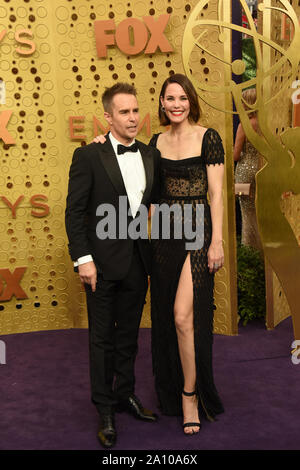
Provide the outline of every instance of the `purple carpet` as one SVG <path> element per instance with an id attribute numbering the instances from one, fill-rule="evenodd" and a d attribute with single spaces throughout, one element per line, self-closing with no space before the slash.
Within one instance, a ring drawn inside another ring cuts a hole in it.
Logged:
<path id="1" fill-rule="evenodd" d="M 293 337 L 291 319 L 287 318 L 274 331 L 267 331 L 262 322 L 255 322 L 239 329 L 239 335 L 233 337 L 216 335 L 214 342 L 214 368 L 216 385 L 224 403 L 225 411 L 214 424 L 203 419 L 200 434 L 188 437 L 183 435 L 180 418 L 160 416 L 159 423 L 141 423 L 125 413 L 116 415 L 118 438 L 115 450 L 245 450 L 291 450 L 300 448 L 300 415 L 299 411 L 300 381 L 300 366 L 292 363 L 290 354 Z M 6 364 L 0 365 L 1 418 L 0 423 L 0 450 L 102 450 L 96 436 L 98 421 L 96 411 L 90 401 L 90 391 L 88 361 L 88 330 L 65 330 L 8 335 L 0 337 L 6 343 Z M 139 339 L 139 351 L 136 367 L 136 393 L 145 405 L 157 411 L 157 406 L 152 377 L 150 343 L 150 329 L 141 329 Z"/>

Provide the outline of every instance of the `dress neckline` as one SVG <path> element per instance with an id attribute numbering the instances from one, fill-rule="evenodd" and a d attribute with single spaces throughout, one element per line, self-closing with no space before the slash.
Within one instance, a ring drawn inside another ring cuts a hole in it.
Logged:
<path id="1" fill-rule="evenodd" d="M 161 159 L 173 162 L 181 162 L 187 160 L 197 159 L 201 157 L 203 152 L 203 145 L 204 139 L 207 133 L 207 131 L 211 129 L 212 128 L 207 128 L 202 138 L 201 147 L 201 154 L 198 156 L 194 156 L 181 159 L 172 159 L 164 157 L 161 156 Z M 157 149 L 157 141 L 160 134 L 162 134 L 162 132 L 158 132 L 160 133 L 156 134 L 157 136 L 155 144 L 155 145 Z"/>
<path id="2" fill-rule="evenodd" d="M 183 162 L 188 160 L 192 160 L 201 158 L 201 155 L 197 156 L 195 156 L 179 159 L 172 159 L 164 157 L 161 157 L 162 160 L 164 160 L 172 162 Z"/>

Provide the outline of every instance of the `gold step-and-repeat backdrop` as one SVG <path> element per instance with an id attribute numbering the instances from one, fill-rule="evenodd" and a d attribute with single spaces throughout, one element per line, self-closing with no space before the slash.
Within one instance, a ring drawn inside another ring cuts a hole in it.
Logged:
<path id="1" fill-rule="evenodd" d="M 163 81 L 171 74 L 179 72 L 192 76 L 207 86 L 226 87 L 231 80 L 223 64 L 231 64 L 231 35 L 219 26 L 209 32 L 194 22 L 193 13 L 198 8 L 198 19 L 211 25 L 220 14 L 228 25 L 231 21 L 231 1 L 165 0 L 130 0 L 123 2 L 116 0 L 12 0 L 4 0 L 0 6 L 0 221 L 0 334 L 6 334 L 31 331 L 87 327 L 86 307 L 84 290 L 69 258 L 64 222 L 65 203 L 69 169 L 74 149 L 92 141 L 93 136 L 107 131 L 101 104 L 101 95 L 105 88 L 119 81 L 131 82 L 137 87 L 141 116 L 139 139 L 147 143 L 153 133 L 160 131 L 157 117 L 159 93 Z M 216 275 L 215 292 L 215 333 L 237 334 L 237 303 L 235 225 L 233 181 L 231 97 L 225 93 L 210 101 L 200 98 L 202 112 L 201 124 L 216 129 L 222 137 L 226 153 L 226 168 L 224 184 L 224 229 L 225 267 Z M 184 43 L 187 30 L 198 36 L 187 60 L 182 54 L 188 47 Z M 150 302 L 148 293 L 141 326 L 150 327 Z M 233 73 L 240 73 L 236 67 Z"/>
<path id="2" fill-rule="evenodd" d="M 157 115 L 159 92 L 163 81 L 174 72 L 184 73 L 182 58 L 182 37 L 191 12 L 198 1 L 171 0 L 167 1 L 155 0 L 132 1 L 106 0 L 102 2 L 85 0 L 14 0 L 0 3 L 0 77 L 5 87 L 5 96 L 0 105 L 1 144 L 0 253 L 0 329 L 1 334 L 41 330 L 86 327 L 87 321 L 84 291 L 69 258 L 64 223 L 64 214 L 69 168 L 74 150 L 77 146 L 90 142 L 95 134 L 102 133 L 107 127 L 101 103 L 101 95 L 105 88 L 119 81 L 131 82 L 137 87 L 141 116 L 140 140 L 149 142 L 152 133 L 159 131 Z M 232 309 L 229 274 L 230 270 L 228 262 L 216 283 L 216 331 L 230 335 L 237 330 L 236 309 Z M 225 142 L 224 115 L 204 109 L 202 124 L 217 128 Z M 213 64 L 208 68 L 204 56 L 201 63 L 196 55 L 193 64 L 205 76 L 214 78 Z M 150 326 L 149 293 L 141 326 Z M 206 14 L 216 9 L 217 2 L 213 2 Z M 228 235 L 226 226 L 224 239 L 227 244 Z M 215 79 L 221 79 L 218 71 Z"/>

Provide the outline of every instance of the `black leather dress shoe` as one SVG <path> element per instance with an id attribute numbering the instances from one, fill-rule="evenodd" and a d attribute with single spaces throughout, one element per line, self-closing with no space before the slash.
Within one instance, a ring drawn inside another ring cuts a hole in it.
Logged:
<path id="1" fill-rule="evenodd" d="M 104 413 L 106 414 L 101 414 L 99 428 L 97 436 L 102 446 L 106 448 L 110 448 L 114 446 L 116 442 L 116 432 L 113 413 Z"/>
<path id="2" fill-rule="evenodd" d="M 157 420 L 158 416 L 154 413 L 148 409 L 144 408 L 139 400 L 135 395 L 130 395 L 127 400 L 120 402 L 117 408 L 117 411 L 126 411 L 133 415 L 136 418 L 142 420 L 151 422 L 155 422 Z"/>

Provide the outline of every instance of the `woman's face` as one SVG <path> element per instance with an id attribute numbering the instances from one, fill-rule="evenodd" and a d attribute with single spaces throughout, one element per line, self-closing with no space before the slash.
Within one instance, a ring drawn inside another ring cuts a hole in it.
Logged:
<path id="1" fill-rule="evenodd" d="M 170 121 L 170 123 L 178 124 L 184 121 L 188 118 L 190 111 L 190 105 L 188 97 L 183 88 L 179 84 L 175 83 L 169 83 L 166 88 L 164 97 L 161 97 L 161 103 L 163 107 L 164 105 L 166 115 Z"/>

